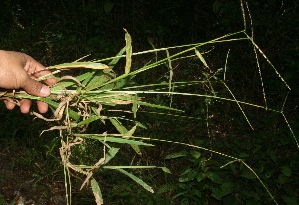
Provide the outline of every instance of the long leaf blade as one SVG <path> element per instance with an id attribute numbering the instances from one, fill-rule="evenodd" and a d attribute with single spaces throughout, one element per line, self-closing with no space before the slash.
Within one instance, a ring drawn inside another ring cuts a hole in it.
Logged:
<path id="1" fill-rule="evenodd" d="M 125 30 L 126 34 L 125 33 L 126 49 L 126 59 L 125 74 L 128 74 L 130 72 L 132 60 L 132 42 L 130 34 Z"/>
<path id="2" fill-rule="evenodd" d="M 101 190 L 97 182 L 93 177 L 91 180 L 91 187 L 96 200 L 97 205 L 102 205 L 103 203 L 103 199 L 102 195 Z"/>
<path id="3" fill-rule="evenodd" d="M 93 77 L 88 84 L 85 89 L 85 91 L 90 91 L 96 89 L 100 87 L 109 80 L 105 75 L 101 75 L 99 76 L 97 75 Z"/>
<path id="4" fill-rule="evenodd" d="M 141 179 L 132 174 L 128 172 L 123 169 L 116 169 L 120 172 L 131 178 L 133 180 L 138 184 L 142 186 L 143 188 L 152 193 L 154 193 L 154 190 L 147 184 Z"/>
<path id="5" fill-rule="evenodd" d="M 196 55 L 202 62 L 206 67 L 209 67 L 201 53 L 196 49 L 195 48 L 195 53 Z"/>
<path id="6" fill-rule="evenodd" d="M 123 48 L 122 48 L 118 54 L 114 57 L 108 65 L 109 65 L 109 67 L 113 68 L 118 62 L 122 56 L 125 51 L 126 51 L 126 47 L 125 47 Z"/>
<path id="7" fill-rule="evenodd" d="M 111 123 L 112 123 L 119 132 L 124 135 L 128 135 L 129 133 L 129 132 L 118 120 L 114 118 L 110 118 Z M 139 156 L 142 156 L 142 153 L 138 145 L 132 144 L 131 145 L 131 146 L 134 150 Z"/>
<path id="8" fill-rule="evenodd" d="M 134 145 L 138 147 L 139 145 L 146 146 L 154 146 L 153 144 L 149 144 L 141 141 L 136 141 L 136 140 L 120 138 L 121 137 L 106 136 L 94 134 L 74 134 L 74 136 L 89 138 L 95 139 L 101 141 L 111 142 L 123 144 L 128 144 L 132 146 Z"/>

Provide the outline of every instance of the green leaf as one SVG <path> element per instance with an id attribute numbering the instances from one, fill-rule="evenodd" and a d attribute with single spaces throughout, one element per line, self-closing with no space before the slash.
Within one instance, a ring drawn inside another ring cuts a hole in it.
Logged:
<path id="1" fill-rule="evenodd" d="M 191 189 L 191 194 L 194 196 L 198 196 L 196 197 L 201 198 L 202 196 L 202 194 L 200 190 L 198 189 Z"/>
<path id="2" fill-rule="evenodd" d="M 161 167 L 161 168 L 165 173 L 172 174 L 170 170 L 166 167 Z"/>
<path id="3" fill-rule="evenodd" d="M 107 84 L 97 89 L 97 91 L 105 91 L 114 89 L 116 85 L 113 83 L 109 84 Z"/>
<path id="4" fill-rule="evenodd" d="M 232 193 L 234 189 L 232 189 L 236 186 L 232 183 L 230 182 L 226 182 L 222 184 L 221 184 L 220 188 L 214 188 L 210 191 L 212 191 L 212 196 L 218 200 L 222 200 L 223 197 L 228 195 Z"/>
<path id="5" fill-rule="evenodd" d="M 222 194 L 222 190 L 219 188 L 214 188 L 210 191 L 212 191 L 212 194 L 211 195 L 218 200 L 222 200 L 222 196 L 223 198 Z"/>
<path id="6" fill-rule="evenodd" d="M 168 81 L 169 87 L 169 93 L 171 90 L 172 86 L 173 72 L 172 62 L 170 58 L 170 55 L 168 50 L 166 50 L 167 57 L 169 70 L 169 83 Z"/>
<path id="7" fill-rule="evenodd" d="M 149 107 L 157 108 L 162 109 L 175 111 L 182 112 L 184 111 L 173 108 L 161 105 L 154 104 L 146 102 L 139 101 L 139 104 L 142 105 Z"/>
<path id="8" fill-rule="evenodd" d="M 121 169 L 153 169 L 158 167 L 156 166 L 134 166 L 128 165 L 130 166 L 103 166 L 103 168 L 108 169 L 118 170 Z"/>
<path id="9" fill-rule="evenodd" d="M 132 104 L 132 96 L 128 94 L 123 95 L 121 94 L 117 94 L 117 95 L 105 92 L 103 93 L 101 95 L 101 93 L 91 96 L 85 98 L 91 101 L 96 101 L 99 105 L 99 103 L 103 105 L 104 104 L 112 106 L 120 104 Z M 87 93 L 88 95 L 88 92 Z"/>
<path id="10" fill-rule="evenodd" d="M 125 70 L 125 74 L 128 74 L 130 72 L 132 60 L 132 42 L 130 34 L 125 30 L 126 34 L 125 33 L 126 49 L 126 61 Z"/>
<path id="11" fill-rule="evenodd" d="M 85 68 L 99 70 L 109 69 L 110 68 L 106 65 L 101 63 L 96 62 L 92 62 L 88 61 L 90 62 L 78 62 L 64 63 L 48 67 L 50 69 L 54 68 L 59 69 L 66 69 L 81 68 Z"/>
<path id="12" fill-rule="evenodd" d="M 52 86 L 51 91 L 58 91 L 68 88 L 68 87 L 73 85 L 76 83 L 73 81 L 60 81 L 60 82 Z"/>
<path id="13" fill-rule="evenodd" d="M 188 152 L 186 151 L 182 151 L 180 152 L 172 153 L 167 155 L 164 159 L 172 159 L 184 157 L 188 155 Z"/>
<path id="14" fill-rule="evenodd" d="M 80 126 L 91 123 L 92 122 L 102 118 L 102 116 L 94 115 L 93 115 L 88 118 L 78 123 L 78 126 Z"/>
<path id="15" fill-rule="evenodd" d="M 197 182 L 199 182 L 207 178 L 206 174 L 202 172 L 199 172 L 197 176 L 196 177 Z"/>
<path id="16" fill-rule="evenodd" d="M 159 194 L 161 194 L 173 191 L 177 189 L 177 186 L 174 184 L 170 184 L 166 183 L 168 184 L 163 184 L 159 189 L 157 192 Z"/>
<path id="17" fill-rule="evenodd" d="M 102 205 L 103 203 L 103 199 L 101 191 L 99 186 L 97 182 L 93 177 L 91 180 L 91 186 L 93 193 L 94 194 L 97 205 Z"/>
<path id="18" fill-rule="evenodd" d="M 135 126 L 130 129 L 132 130 L 130 130 L 125 134 L 128 136 L 132 136 L 134 133 L 137 127 L 137 125 L 135 125 Z"/>
<path id="19" fill-rule="evenodd" d="M 194 169 L 187 169 L 179 178 L 179 182 L 187 182 L 191 181 L 196 178 L 197 174 L 198 176 L 198 171 Z"/>
<path id="20" fill-rule="evenodd" d="M 136 114 L 138 109 L 138 98 L 136 93 L 133 97 L 133 104 L 132 109 L 134 116 L 134 118 L 136 118 Z"/>
<path id="21" fill-rule="evenodd" d="M 236 185 L 230 182 L 225 182 L 220 186 L 222 191 L 222 196 L 224 196 L 228 195 L 232 193 L 234 189 L 233 189 L 235 186 Z"/>
<path id="22" fill-rule="evenodd" d="M 206 67 L 209 67 L 206 62 L 204 58 L 200 52 L 196 49 L 195 48 L 195 53 L 196 55 L 202 62 Z"/>
<path id="23" fill-rule="evenodd" d="M 101 141 L 111 142 L 123 144 L 128 144 L 132 146 L 137 146 L 138 148 L 138 145 L 149 146 L 154 146 L 154 145 L 142 142 L 143 141 L 136 141 L 134 140 L 121 138 L 117 137 L 105 136 L 101 136 L 94 134 L 74 134 L 74 136 L 90 138 L 95 139 Z"/>
<path id="24" fill-rule="evenodd" d="M 113 59 L 108 65 L 109 65 L 109 67 L 113 68 L 118 62 L 123 54 L 126 50 L 126 47 L 125 47 L 120 50 L 120 51 Z"/>
<path id="25" fill-rule="evenodd" d="M 110 118 L 110 120 L 111 122 L 120 133 L 126 136 L 127 134 L 128 136 L 128 131 L 118 120 L 114 118 Z M 140 148 L 139 149 L 138 145 L 131 144 L 131 146 L 134 150 L 139 156 L 143 156 L 142 155 Z"/>
<path id="26" fill-rule="evenodd" d="M 199 159 L 201 155 L 202 154 L 198 151 L 193 151 L 195 150 L 191 151 L 190 152 L 191 156 L 195 158 L 195 159 Z"/>
<path id="27" fill-rule="evenodd" d="M 145 129 L 147 129 L 147 127 L 140 122 L 136 121 L 135 121 L 138 127 Z"/>
<path id="28" fill-rule="evenodd" d="M 128 131 L 118 120 L 114 118 L 110 118 L 110 120 L 111 122 L 120 133 L 126 135 L 127 132 L 128 134 Z"/>
<path id="29" fill-rule="evenodd" d="M 213 182 L 217 184 L 222 184 L 223 180 L 219 175 L 213 172 L 210 172 L 206 173 L 207 178 L 211 180 Z"/>
<path id="30" fill-rule="evenodd" d="M 290 177 L 292 174 L 292 170 L 287 166 L 282 166 L 281 169 L 282 174 L 288 177 Z"/>
<path id="31" fill-rule="evenodd" d="M 104 75 L 97 75 L 95 76 L 94 76 L 88 84 L 85 89 L 85 91 L 90 91 L 96 89 L 100 87 L 110 79 L 108 78 Z"/>
<path id="32" fill-rule="evenodd" d="M 125 86 L 127 82 L 127 79 L 121 79 L 113 83 L 114 85 L 113 89 L 117 89 L 121 88 Z"/>
<path id="33" fill-rule="evenodd" d="M 117 154 L 120 149 L 121 148 L 117 148 L 111 147 L 107 153 L 106 152 L 105 160 L 105 164 L 109 162 L 112 158 L 114 158 L 116 154 Z"/>
<path id="34" fill-rule="evenodd" d="M 76 84 L 76 82 L 68 80 L 63 80 L 65 81 L 60 81 L 60 82 L 52 86 L 51 91 L 59 91 L 67 88 Z M 83 86 L 86 86 L 87 82 L 88 83 L 95 73 L 95 71 L 90 71 L 92 72 L 87 72 L 83 74 L 76 77 L 77 80 L 80 81 Z M 77 88 L 77 90 L 81 90 L 82 88 L 81 86 Z"/>
<path id="35" fill-rule="evenodd" d="M 91 72 L 86 72 L 86 73 L 82 75 L 83 80 L 82 85 L 85 86 L 87 85 L 94 76 L 96 72 L 94 71 L 89 71 Z M 81 81 L 80 78 L 79 80 Z"/>
<path id="36" fill-rule="evenodd" d="M 183 191 L 179 193 L 172 197 L 172 201 L 173 200 L 181 196 L 187 195 L 188 193 L 188 191 Z M 188 188 L 182 187 L 182 185 L 187 185 L 185 184 L 180 183 L 179 185 L 179 189 L 180 188 L 184 190 Z"/>
<path id="37" fill-rule="evenodd" d="M 256 179 L 256 175 L 255 177 L 254 173 L 247 169 L 245 169 L 242 174 L 242 178 L 243 177 L 247 179 Z"/>
<path id="38" fill-rule="evenodd" d="M 118 171 L 124 174 L 132 179 L 137 183 L 147 190 L 148 191 L 152 193 L 154 193 L 154 190 L 142 180 L 134 175 L 122 169 L 118 169 Z"/>
<path id="39" fill-rule="evenodd" d="M 109 137 L 105 139 L 106 141 L 118 143 L 124 144 L 128 144 L 132 146 L 133 147 L 138 147 L 139 149 L 138 145 L 149 146 L 154 146 L 154 145 L 146 143 L 139 141 L 132 140 L 120 138 Z M 103 138 L 102 140 L 104 140 Z"/>

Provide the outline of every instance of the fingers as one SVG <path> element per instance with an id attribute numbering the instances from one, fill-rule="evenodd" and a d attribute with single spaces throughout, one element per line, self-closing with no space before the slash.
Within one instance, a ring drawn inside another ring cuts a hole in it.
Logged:
<path id="1" fill-rule="evenodd" d="M 32 74 L 34 78 L 37 78 L 50 74 L 52 73 L 41 64 L 35 60 L 31 57 L 27 55 L 26 56 L 27 59 L 26 64 L 24 69 L 28 72 L 26 73 Z M 48 85 L 52 85 L 56 83 L 56 81 L 53 75 L 52 76 L 50 75 L 45 81 L 46 84 Z"/>
<path id="2" fill-rule="evenodd" d="M 28 93 L 37 96 L 42 97 L 46 97 L 50 95 L 51 91 L 49 87 L 33 79 L 28 76 L 28 77 L 24 83 L 26 83 L 21 87 Z M 27 70 L 27 73 L 33 73 L 33 78 L 37 78 L 41 77 L 45 75 L 51 74 L 52 73 L 48 70 L 41 64 L 29 56 L 27 62 L 25 66 L 25 70 Z M 48 110 L 48 104 L 45 104 L 47 103 L 41 101 L 37 101 L 37 106 L 40 113 L 46 113 Z M 57 82 L 54 77 L 55 76 L 49 76 L 44 82 L 48 85 L 52 85 L 56 83 Z M 22 109 L 22 106 L 21 108 L 21 112 L 23 108 L 25 112 L 26 111 L 27 111 L 28 106 L 27 102 Z M 30 110 L 30 105 L 29 108 Z"/>
<path id="3" fill-rule="evenodd" d="M 22 87 L 26 92 L 32 95 L 34 95 L 40 97 L 46 97 L 50 95 L 51 93 L 51 91 L 49 87 L 43 84 L 42 83 L 28 77 L 26 81 L 25 79 L 24 85 Z"/>
<path id="4" fill-rule="evenodd" d="M 48 104 L 44 102 L 40 101 L 37 101 L 37 103 L 38 109 L 40 113 L 46 113 L 48 110 Z"/>
<path id="5" fill-rule="evenodd" d="M 50 95 L 51 93 L 51 91 L 49 87 L 43 84 L 42 83 L 28 77 L 28 78 L 25 82 L 25 83 L 22 87 L 27 93 L 32 95 L 42 97 L 46 97 Z M 30 110 L 31 104 L 32 104 L 30 100 L 24 99 L 23 98 L 20 102 L 20 108 L 22 113 L 28 113 Z M 48 110 L 48 105 L 45 103 L 41 101 L 37 101 L 37 106 L 40 113 L 46 113 Z"/>
<path id="6" fill-rule="evenodd" d="M 53 77 L 55 76 L 51 77 L 50 77 L 44 81 L 46 84 L 50 86 L 56 84 L 57 82 L 57 80 Z"/>
<path id="7" fill-rule="evenodd" d="M 20 108 L 21 112 L 25 114 L 28 113 L 29 113 L 30 109 L 30 108 L 32 104 L 31 100 L 26 99 L 22 99 L 18 102 L 20 102 Z"/>
<path id="8" fill-rule="evenodd" d="M 27 114 L 25 113 L 29 113 L 30 109 L 30 108 L 32 104 L 31 100 L 25 99 L 23 99 L 19 101 L 20 105 L 20 109 L 22 113 Z M 37 101 L 37 103 L 38 109 L 40 113 L 46 113 L 48 110 L 48 104 L 45 104 L 47 103 L 41 101 Z M 15 105 L 16 105 L 15 103 L 8 100 L 4 100 L 4 102 L 6 106 L 6 108 L 10 110 L 14 109 Z"/>
<path id="9" fill-rule="evenodd" d="M 29 113 L 31 105 L 32 105 L 32 101 L 27 99 L 23 99 L 21 100 L 20 101 L 20 108 L 21 112 L 25 114 L 28 113 Z M 38 109 L 40 113 L 46 113 L 48 110 L 48 104 L 45 103 L 41 101 L 37 101 L 37 103 Z"/>
<path id="10" fill-rule="evenodd" d="M 10 110 L 14 109 L 15 105 L 15 103 L 11 102 L 8 100 L 4 100 L 4 104 L 5 103 L 7 109 Z"/>
<path id="11" fill-rule="evenodd" d="M 22 99 L 18 102 L 20 103 L 20 108 L 21 112 L 25 114 L 28 113 L 29 113 L 30 108 L 32 103 L 31 102 L 30 100 L 26 99 Z M 6 106 L 7 109 L 12 110 L 15 106 L 16 104 L 15 103 L 8 100 L 4 100 L 4 102 Z"/>
<path id="12" fill-rule="evenodd" d="M 50 95 L 51 91 L 47 85 L 52 85 L 56 83 L 56 81 L 54 77 L 49 70 L 48 71 L 45 67 L 30 56 L 23 53 L 18 52 L 6 51 L 0 50 L 0 87 L 6 89 L 23 89 L 29 94 L 40 97 L 46 97 Z M 22 113 L 28 113 L 32 104 L 30 100 L 22 99 L 24 100 L 20 100 L 20 108 Z M 43 102 L 37 102 L 38 109 L 42 113 L 47 112 L 48 108 L 47 104 Z M 15 107 L 15 103 L 6 99 L 5 103 L 6 107 L 11 110 Z M 33 79 L 38 78 L 47 75 L 47 79 L 46 79 L 44 84 Z"/>

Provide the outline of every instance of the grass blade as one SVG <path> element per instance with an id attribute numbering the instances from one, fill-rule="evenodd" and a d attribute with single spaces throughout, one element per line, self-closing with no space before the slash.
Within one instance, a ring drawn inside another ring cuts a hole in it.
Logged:
<path id="1" fill-rule="evenodd" d="M 100 70 L 111 69 L 106 65 L 101 63 L 93 62 L 73 62 L 69 63 L 65 63 L 52 66 L 48 67 L 48 69 L 59 69 L 61 70 L 66 69 L 83 68 L 87 68 L 91 69 Z"/>
<path id="2" fill-rule="evenodd" d="M 129 139 L 126 139 L 118 137 L 114 137 L 110 135 L 111 136 L 105 136 L 98 134 L 74 134 L 74 136 L 76 136 L 86 138 L 90 138 L 95 139 L 100 141 L 111 142 L 123 144 L 128 144 L 132 146 L 133 148 L 133 145 L 138 147 L 139 149 L 139 145 L 146 146 L 154 146 L 154 145 L 146 143 L 141 141 L 137 141 Z M 119 136 L 127 137 L 129 136 L 121 135 L 116 135 Z"/>
<path id="3" fill-rule="evenodd" d="M 130 34 L 125 30 L 126 34 L 125 33 L 126 49 L 126 59 L 125 74 L 128 74 L 130 72 L 132 60 L 132 42 Z"/>
<path id="4" fill-rule="evenodd" d="M 138 97 L 136 93 L 133 97 L 133 104 L 132 109 L 134 116 L 134 118 L 136 118 L 138 107 Z"/>
<path id="5" fill-rule="evenodd" d="M 159 168 L 156 166 L 103 166 L 103 168 L 108 169 L 112 169 L 116 170 L 121 169 L 150 169 Z"/>
<path id="6" fill-rule="evenodd" d="M 143 187 L 143 188 L 152 193 L 154 193 L 154 190 L 151 188 L 153 187 L 151 187 L 142 180 L 134 175 L 128 172 L 123 169 L 116 169 L 120 172 L 124 174 L 129 177 L 137 183 Z"/>
<path id="7" fill-rule="evenodd" d="M 121 148 L 117 148 L 111 147 L 108 152 L 107 154 L 106 152 L 105 161 L 104 163 L 106 164 L 112 159 L 113 159 L 120 149 Z"/>
<path id="8" fill-rule="evenodd" d="M 102 116 L 98 116 L 94 115 L 78 123 L 78 127 L 79 126 L 85 125 L 97 120 L 102 118 Z"/>
<path id="9" fill-rule="evenodd" d="M 167 57 L 169 70 L 169 93 L 171 90 L 173 76 L 173 70 L 172 63 L 169 52 L 170 51 L 166 50 Z"/>
<path id="10" fill-rule="evenodd" d="M 132 135 L 134 133 L 129 133 L 129 132 L 118 120 L 114 118 L 110 118 L 111 123 L 112 123 L 119 132 L 124 135 L 128 135 L 128 134 Z M 139 144 L 131 144 L 131 146 L 134 150 L 139 156 L 142 156 L 141 150 L 140 149 L 138 145 Z"/>
<path id="11" fill-rule="evenodd" d="M 120 57 L 121 59 L 123 54 L 126 50 L 126 47 L 125 47 L 121 49 L 119 53 L 115 56 L 115 59 L 114 57 L 108 65 L 109 65 L 109 67 L 113 68 L 118 62 L 120 59 Z"/>
<path id="12" fill-rule="evenodd" d="M 202 62 L 207 68 L 209 67 L 201 53 L 196 49 L 195 48 L 195 53 L 196 55 Z"/>
<path id="13" fill-rule="evenodd" d="M 103 199 L 101 191 L 99 186 L 97 182 L 93 177 L 91 180 L 91 187 L 96 200 L 97 205 L 102 205 L 103 203 Z"/>
<path id="14" fill-rule="evenodd" d="M 94 76 L 90 81 L 86 87 L 85 91 L 90 91 L 96 89 L 100 87 L 109 80 L 105 75 L 101 75 L 97 76 Z"/>

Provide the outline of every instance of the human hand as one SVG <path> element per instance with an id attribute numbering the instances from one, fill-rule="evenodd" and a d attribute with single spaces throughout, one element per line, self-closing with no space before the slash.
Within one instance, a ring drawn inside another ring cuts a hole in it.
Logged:
<path id="1" fill-rule="evenodd" d="M 50 73 L 52 72 L 43 69 L 46 68 L 31 57 L 23 53 L 11 51 L 0 50 L 0 88 L 9 89 L 22 89 L 29 94 L 41 97 L 49 96 L 51 92 L 49 87 L 34 79 Z M 20 99 L 20 109 L 22 113 L 28 113 L 32 104 L 31 100 L 27 99 Z M 40 113 L 45 113 L 48 109 L 48 104 L 41 101 L 37 101 L 38 109 Z M 13 109 L 16 104 L 8 100 L 4 101 L 7 109 Z M 47 85 L 51 85 L 56 83 L 55 78 L 50 78 L 44 81 Z"/>

